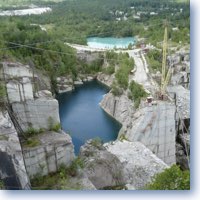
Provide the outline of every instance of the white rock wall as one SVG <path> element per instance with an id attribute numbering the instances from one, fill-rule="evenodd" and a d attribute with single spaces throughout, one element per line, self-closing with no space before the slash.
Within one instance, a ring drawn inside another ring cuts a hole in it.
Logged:
<path id="1" fill-rule="evenodd" d="M 23 65 L 19 63 L 14 63 L 4 62 L 3 65 L 3 71 L 5 75 L 5 78 L 8 79 L 24 77 L 32 77 L 33 75 L 33 74 L 29 66 L 27 65 Z"/>
<path id="2" fill-rule="evenodd" d="M 126 95 L 121 95 L 123 96 L 115 97 L 111 92 L 107 94 L 106 94 L 100 104 L 103 109 L 121 123 L 122 123 L 124 129 L 128 129 L 126 128 L 129 127 L 131 122 L 131 117 L 132 117 L 135 110 L 135 109 L 132 102 Z"/>
<path id="3" fill-rule="evenodd" d="M 51 91 L 46 90 L 38 91 L 33 95 L 32 75 L 32 71 L 28 66 L 24 66 L 18 63 L 3 63 L 3 68 L 5 75 L 5 80 L 7 84 L 8 97 L 12 107 L 13 114 L 24 131 L 31 127 L 38 130 L 40 128 L 48 130 L 59 123 L 60 123 L 59 112 L 59 108 L 58 101 L 52 97 Z M 32 178 L 36 174 L 46 175 L 52 172 L 56 172 L 58 168 L 61 164 L 68 166 L 74 158 L 74 147 L 70 136 L 60 131 L 62 133 L 48 132 L 45 134 L 41 134 L 37 136 L 40 144 L 33 148 L 29 147 L 23 145 L 23 154 L 28 175 Z M 16 162 L 20 162 L 20 159 L 16 159 Z M 20 163 L 20 165 L 24 163 Z"/>
<path id="4" fill-rule="evenodd" d="M 23 152 L 27 171 L 28 175 L 32 178 L 36 175 L 40 174 L 41 175 L 46 175 L 52 172 L 56 172 L 61 164 L 64 164 L 65 166 L 69 166 L 74 158 L 74 149 L 70 135 L 52 132 L 48 132 L 44 134 L 39 136 L 38 135 L 39 142 L 40 140 L 40 145 L 36 147 L 24 147 L 24 151 Z"/>
<path id="5" fill-rule="evenodd" d="M 175 107 L 173 103 L 164 102 L 160 102 L 156 105 L 150 106 L 146 106 L 136 111 L 133 106 L 133 102 L 125 95 L 118 97 L 113 96 L 112 93 L 107 93 L 104 97 L 100 104 L 103 109 L 112 116 L 120 122 L 123 126 L 119 134 L 125 134 L 128 140 L 133 141 L 139 141 L 142 143 L 153 152 L 161 159 L 165 162 L 170 165 L 175 163 L 176 159 L 175 152 L 175 133 L 176 135 L 175 126 Z"/>
<path id="6" fill-rule="evenodd" d="M 33 93 L 32 84 L 30 80 L 30 79 L 27 78 L 26 82 L 22 83 L 21 83 L 17 81 L 10 81 L 6 84 L 7 90 L 9 101 L 11 103 L 17 102 L 21 102 L 27 100 L 33 100 Z M 23 79 L 25 79 L 24 77 Z"/>
<path id="7" fill-rule="evenodd" d="M 159 102 L 158 104 L 141 109 L 135 113 L 132 119 L 132 126 L 127 132 L 126 137 L 131 141 L 139 141 L 142 143 L 166 163 L 170 165 L 174 164 L 176 162 L 175 149 L 175 137 L 176 133 L 175 126 L 175 105 L 165 102 Z"/>
<path id="8" fill-rule="evenodd" d="M 13 125 L 9 116 L 8 117 L 8 113 L 4 113 L 4 116 L 1 111 L 0 114 L 0 165 L 0 175 L 1 179 L 3 179 L 5 183 L 6 189 L 29 189 L 30 187 L 29 179 L 26 170 L 25 166 L 21 147 L 17 133 L 14 126 Z"/>
<path id="9" fill-rule="evenodd" d="M 111 87 L 112 84 L 115 78 L 114 74 L 110 75 L 102 74 L 104 73 L 99 73 L 97 77 L 98 80 L 109 87 Z"/>
<path id="10" fill-rule="evenodd" d="M 13 103 L 12 106 L 13 109 L 17 118 L 23 129 L 24 130 L 25 130 L 31 126 L 32 127 L 36 129 L 45 128 L 43 129 L 47 129 L 51 128 L 49 122 L 51 117 L 53 124 L 54 125 L 60 123 L 59 112 L 59 107 L 57 99 L 45 100 L 37 99 L 39 100 L 28 101 L 20 103 Z"/>

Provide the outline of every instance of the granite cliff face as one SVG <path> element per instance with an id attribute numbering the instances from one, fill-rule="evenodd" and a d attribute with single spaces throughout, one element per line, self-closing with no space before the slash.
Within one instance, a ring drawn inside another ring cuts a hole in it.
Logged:
<path id="1" fill-rule="evenodd" d="M 19 140 L 18 135 L 12 122 L 7 112 L 1 112 L 0 110 L 0 179 L 3 180 L 6 189 L 12 189 L 16 190 L 21 189 L 30 189 L 30 185 L 29 178 L 27 174 L 25 165 L 23 157 L 23 153 Z"/>
<path id="2" fill-rule="evenodd" d="M 178 162 L 186 163 L 185 150 L 182 146 L 175 144 L 176 140 L 176 132 L 175 128 L 176 114 L 175 106 L 173 102 L 159 101 L 152 103 L 142 102 L 139 109 L 135 109 L 133 101 L 128 98 L 128 91 L 124 91 L 121 96 L 115 96 L 110 92 L 106 94 L 100 104 L 103 109 L 122 124 L 122 128 L 116 141 L 102 145 L 94 145 L 90 140 L 82 147 L 80 155 L 83 159 L 86 165 L 80 178 L 83 183 L 85 189 L 102 189 L 110 187 L 122 186 L 126 189 L 142 189 L 146 184 L 150 182 L 152 177 L 176 162 L 176 147 L 179 154 L 179 158 Z M 61 164 L 68 166 L 74 158 L 74 149 L 70 136 L 61 132 L 57 133 L 49 130 L 49 118 L 51 118 L 51 123 L 55 125 L 60 123 L 58 112 L 58 102 L 53 98 L 51 93 L 44 87 L 35 87 L 35 82 L 39 81 L 37 74 L 33 74 L 30 68 L 19 63 L 3 63 L 3 69 L 5 78 L 9 101 L 16 116 L 25 132 L 29 127 L 36 129 L 45 129 L 45 132 L 37 137 L 39 144 L 33 147 L 23 146 L 23 155 L 21 149 L 21 155 L 16 158 L 11 147 L 7 143 L 7 136 L 0 136 L 0 143 L 4 144 L 0 150 L 1 157 L 8 162 L 10 171 L 6 171 L 6 166 L 2 165 L 0 169 L 1 179 L 9 182 L 9 174 L 15 174 L 12 180 L 19 187 L 25 189 L 29 189 L 29 183 L 28 176 L 32 178 L 37 174 L 46 175 L 51 172 L 55 172 Z M 82 84 L 95 78 L 110 88 L 115 78 L 115 74 L 109 75 L 100 73 L 95 76 L 80 76 L 73 80 L 69 77 L 57 77 L 59 93 L 73 90 L 74 86 Z M 152 78 L 149 80 L 147 63 L 141 60 L 145 61 L 144 55 L 131 52 L 130 56 L 136 60 L 136 69 L 129 77 L 129 81 L 134 80 L 139 83 L 143 84 L 144 88 L 154 93 L 151 89 L 155 87 L 152 83 Z M 172 88 L 168 87 L 168 91 L 176 91 L 175 85 L 178 77 L 178 83 L 181 76 L 179 72 L 178 74 L 172 77 Z M 18 161 L 24 168 L 24 175 L 15 173 Z M 81 53 L 80 58 L 89 62 L 94 61 L 92 55 L 86 56 Z M 189 117 L 189 111 L 186 112 L 181 108 L 185 107 L 181 104 L 178 108 L 180 112 L 183 110 L 184 119 Z M 171 58 L 176 65 L 177 71 L 181 58 Z M 182 137 L 188 138 L 188 142 L 184 146 L 189 146 L 188 135 L 180 135 L 180 143 L 186 140 Z M 145 79 L 140 72 L 141 70 L 145 72 Z M 184 58 L 184 62 L 188 62 L 188 58 Z M 184 81 L 187 78 L 184 72 Z M 182 96 L 177 99 L 181 101 Z M 142 62 L 145 65 L 143 70 Z M 21 148 L 18 141 L 18 148 Z"/>
<path id="3" fill-rule="evenodd" d="M 147 103 L 143 103 L 142 107 L 137 110 L 135 109 L 132 101 L 124 94 L 118 97 L 114 96 L 111 92 L 106 94 L 100 104 L 103 109 L 117 120 L 122 124 L 122 128 L 119 134 L 118 139 L 120 136 L 124 136 L 130 141 L 138 141 L 142 143 L 153 152 L 161 159 L 165 162 L 170 165 L 176 163 L 175 150 L 175 139 L 176 135 L 175 124 L 175 105 L 167 102 L 159 102 L 155 105 L 148 105 Z"/>
<path id="4" fill-rule="evenodd" d="M 29 186 L 28 181 L 24 181 L 26 177 L 33 178 L 36 174 L 46 175 L 52 172 L 56 172 L 61 165 L 69 166 L 74 158 L 74 147 L 70 136 L 59 129 L 60 125 L 59 110 L 58 101 L 54 99 L 50 91 L 46 90 L 39 90 L 42 88 L 38 84 L 40 80 L 38 75 L 32 71 L 28 65 L 23 65 L 19 63 L 11 63 L 5 62 L 2 67 L 3 75 L 7 90 L 8 104 L 7 108 L 18 130 L 19 137 L 18 136 L 15 130 L 14 140 L 10 139 L 10 134 L 5 131 L 2 142 L 1 149 L 1 153 L 5 160 L 5 166 L 2 165 L 2 175 L 5 179 L 7 177 L 5 167 L 9 164 L 8 178 L 12 172 L 12 176 L 17 177 L 15 182 L 19 179 L 21 189 L 25 189 Z M 27 137 L 26 133 L 32 131 L 32 135 Z M 18 168 L 21 168 L 18 173 L 16 170 L 16 164 Z M 15 151 L 21 153 L 17 157 Z M 17 144 L 12 146 L 12 142 Z M 34 145 L 30 142 L 35 142 Z M 55 128 L 57 132 L 53 131 Z M 12 124 L 11 120 L 9 119 L 11 124 Z M 2 124 L 1 128 L 4 128 Z M 19 139 L 22 141 L 19 143 Z M 22 144 L 22 150 L 20 144 Z"/>
<path id="5" fill-rule="evenodd" d="M 110 91 L 108 94 L 104 95 L 103 99 L 100 103 L 100 106 L 109 114 L 117 120 L 122 124 L 122 127 L 125 131 L 130 126 L 132 117 L 135 111 L 134 105 L 132 101 L 124 94 L 118 97 L 114 96 Z"/>
<path id="6" fill-rule="evenodd" d="M 162 171 L 168 167 L 167 165 L 142 144 L 138 142 L 130 142 L 125 140 L 121 141 L 118 141 L 107 143 L 103 145 L 99 144 L 95 144 L 91 141 L 89 141 L 81 148 L 81 152 L 80 156 L 85 160 L 85 166 L 84 171 L 87 175 L 89 179 L 97 189 L 103 189 L 107 187 L 113 187 L 121 186 L 125 189 L 131 189 L 131 190 L 144 188 L 145 185 L 150 182 L 152 177 L 156 174 Z"/>
<path id="7" fill-rule="evenodd" d="M 33 147 L 24 146 L 23 149 L 23 154 L 27 172 L 30 178 L 32 178 L 37 175 L 47 175 L 50 173 L 55 172 L 59 169 L 60 165 L 69 166 L 74 158 L 74 151 L 72 141 L 70 136 L 64 133 L 58 133 L 51 131 L 49 131 L 44 133 L 37 136 L 38 144 L 37 146 Z"/>

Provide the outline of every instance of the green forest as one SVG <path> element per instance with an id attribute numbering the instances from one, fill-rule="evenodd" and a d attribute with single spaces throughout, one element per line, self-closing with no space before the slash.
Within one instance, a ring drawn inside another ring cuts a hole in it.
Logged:
<path id="1" fill-rule="evenodd" d="M 156 48 L 147 52 L 145 56 L 150 67 L 150 72 L 154 72 L 161 71 L 162 54 L 161 50 L 165 26 L 167 23 L 170 47 L 185 46 L 190 44 L 190 12 L 189 1 L 185 0 L 48 0 L 0 0 L 0 12 L 9 10 L 30 8 L 35 7 L 49 7 L 53 10 L 39 15 L 13 16 L 0 16 L 0 61 L 20 62 L 23 64 L 28 64 L 50 78 L 52 89 L 55 93 L 57 84 L 56 77 L 69 76 L 74 80 L 80 75 L 95 75 L 99 72 L 109 75 L 113 74 L 114 80 L 111 87 L 112 95 L 119 96 L 126 90 L 129 99 L 133 100 L 136 109 L 140 106 L 140 100 L 149 96 L 142 86 L 134 81 L 129 82 L 129 77 L 135 65 L 134 60 L 130 58 L 128 53 L 116 53 L 113 51 L 108 51 L 104 53 L 100 53 L 98 58 L 90 63 L 78 59 L 76 51 L 64 43 L 87 45 L 87 37 L 134 37 L 136 40 L 136 48 L 143 43 L 152 45 Z M 175 166 L 154 178 L 154 182 L 146 188 L 151 189 L 189 189 L 189 172 L 183 172 Z M 4 85 L 0 84 L 0 108 L 4 106 L 3 101 L 6 94 Z M 33 180 L 35 185 L 43 183 L 49 185 L 49 180 L 45 176 L 42 181 L 39 179 Z M 60 174 L 64 173 L 63 169 L 60 169 L 59 174 L 51 177 L 50 182 L 54 184 L 55 180 L 60 177 L 63 178 Z M 77 168 L 77 163 L 72 163 L 73 165 L 67 169 L 70 172 Z M 173 182 L 173 180 L 179 180 L 180 186 Z M 0 179 L 0 189 L 4 187 Z M 166 178 L 169 179 L 166 186 Z M 70 174 L 65 174 L 65 178 Z M 60 126 L 55 128 L 60 129 Z M 174 178 L 172 181 L 170 177 Z"/>
<path id="2" fill-rule="evenodd" d="M 52 12 L 36 16 L 25 16 L 19 17 L 20 20 L 32 24 L 40 24 L 47 28 L 49 33 L 60 39 L 64 39 L 69 42 L 75 43 L 86 44 L 86 38 L 90 36 L 99 36 L 103 37 L 112 36 L 119 37 L 134 36 L 138 35 L 147 39 L 147 41 L 153 43 L 162 40 L 163 34 L 163 22 L 166 18 L 169 22 L 169 35 L 171 40 L 175 42 L 184 41 L 189 42 L 189 20 L 190 20 L 188 3 L 177 3 L 172 1 L 156 0 L 123 0 L 125 1 L 117 0 L 77 0 L 71 1 L 67 0 L 59 3 L 42 1 L 34 1 L 36 5 L 43 6 L 48 6 L 52 8 Z M 178 27 L 180 31 L 172 33 L 171 27 Z M 157 15 L 153 15 L 152 13 L 158 13 Z M 134 18 L 134 16 L 139 16 L 139 18 Z"/>
<path id="3" fill-rule="evenodd" d="M 75 0 L 73 1 L 68 0 L 60 2 L 48 1 L 25 1 L 31 4 L 33 3 L 39 7 L 46 6 L 51 7 L 52 11 L 41 15 L 11 16 L 0 16 L 0 60 L 15 60 L 24 63 L 31 63 L 38 68 L 47 72 L 50 76 L 57 75 L 72 74 L 75 78 L 78 72 L 85 73 L 93 73 L 101 70 L 102 61 L 98 60 L 92 64 L 96 65 L 95 69 L 78 61 L 76 57 L 75 51 L 71 48 L 64 44 L 64 42 L 80 44 L 86 44 L 87 38 L 93 36 L 106 37 L 110 36 L 117 37 L 136 36 L 140 38 L 144 38 L 146 43 L 150 43 L 159 47 L 160 43 L 163 39 L 164 26 L 164 22 L 167 18 L 168 23 L 169 37 L 170 42 L 175 45 L 180 43 L 185 44 L 189 44 L 189 31 L 190 13 L 188 2 L 182 2 L 159 0 L 103 0 Z M 130 71 L 125 58 L 124 62 L 127 68 L 121 68 L 116 74 L 116 78 L 119 85 L 123 88 L 127 88 L 127 81 L 122 74 L 128 74 Z M 6 1 L 0 0 L 3 5 L 2 10 L 11 9 L 15 9 L 7 3 L 12 1 Z M 113 73 L 113 66 L 111 62 L 111 66 L 107 69 L 106 73 Z M 179 31 L 173 31 L 172 27 L 176 27 Z M 19 3 L 19 8 L 21 8 L 20 0 Z M 157 68 L 157 62 L 154 67 Z M 46 31 L 42 30 L 41 27 L 45 29 Z M 154 58 L 152 54 L 150 58 Z"/>

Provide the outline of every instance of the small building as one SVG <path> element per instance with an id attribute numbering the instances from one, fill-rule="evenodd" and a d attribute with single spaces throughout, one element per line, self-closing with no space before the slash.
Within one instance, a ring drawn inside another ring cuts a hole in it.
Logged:
<path id="1" fill-rule="evenodd" d="M 150 12 L 151 17 L 152 16 L 157 15 L 159 14 L 155 12 Z"/>

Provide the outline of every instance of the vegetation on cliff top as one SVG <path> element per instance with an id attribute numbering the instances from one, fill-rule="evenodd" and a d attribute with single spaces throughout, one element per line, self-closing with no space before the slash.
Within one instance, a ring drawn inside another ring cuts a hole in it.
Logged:
<path id="1" fill-rule="evenodd" d="M 5 96 L 6 95 L 5 88 L 4 84 L 1 82 L 0 83 L 0 108 L 4 106 Z"/>
<path id="2" fill-rule="evenodd" d="M 80 184 L 79 184 L 77 180 L 74 184 L 71 180 L 79 174 L 79 170 L 83 168 L 84 166 L 83 162 L 79 157 L 72 161 L 72 162 L 70 166 L 68 167 L 61 165 L 57 172 L 53 173 L 48 174 L 50 175 L 43 176 L 39 175 L 39 174 L 32 179 L 31 182 L 32 189 L 37 190 L 47 190 L 51 189 L 64 190 L 77 190 L 82 189 Z"/>
<path id="3" fill-rule="evenodd" d="M 4 184 L 2 180 L 0 180 L 0 190 L 6 189 L 4 187 Z"/>
<path id="4" fill-rule="evenodd" d="M 149 69 L 153 72 L 160 71 L 161 73 L 162 59 L 162 52 L 158 50 L 151 50 L 146 54 L 146 58 L 149 65 Z"/>
<path id="5" fill-rule="evenodd" d="M 156 175 L 153 179 L 152 183 L 148 184 L 145 189 L 150 190 L 190 190 L 190 174 L 188 170 L 184 171 L 181 170 L 179 166 L 175 165 L 172 166 L 161 173 Z"/>
<path id="6" fill-rule="evenodd" d="M 139 84 L 134 81 L 131 81 L 129 88 L 130 91 L 129 96 L 130 99 L 134 100 L 134 104 L 135 108 L 138 108 L 140 103 L 141 99 L 147 97 L 147 94 L 144 89 L 142 85 Z"/>

